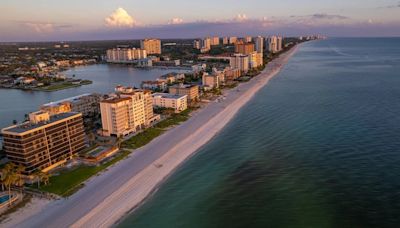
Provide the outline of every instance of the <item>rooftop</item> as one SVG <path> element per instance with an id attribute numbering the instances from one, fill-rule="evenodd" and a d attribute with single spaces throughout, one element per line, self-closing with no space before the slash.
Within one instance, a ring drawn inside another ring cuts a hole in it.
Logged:
<path id="1" fill-rule="evenodd" d="M 127 101 L 131 100 L 131 98 L 127 97 L 122 98 L 120 97 L 113 97 L 115 98 L 110 98 L 102 101 L 99 103 L 104 103 L 115 104 L 120 102 Z"/>
<path id="2" fill-rule="evenodd" d="M 46 106 L 50 107 L 52 106 L 56 106 L 65 102 L 71 102 L 78 101 L 80 98 L 92 95 L 93 94 L 88 93 L 80 95 L 73 97 L 68 98 L 61 100 L 57 101 L 48 103 L 41 106 Z"/>
<path id="3" fill-rule="evenodd" d="M 155 93 L 151 95 L 154 97 L 159 97 L 173 99 L 180 99 L 184 97 L 187 97 L 187 95 L 177 95 L 166 93 Z"/>
<path id="4" fill-rule="evenodd" d="M 63 113 L 56 115 L 51 116 L 49 121 L 42 122 L 35 124 L 30 123 L 32 122 L 27 122 L 7 128 L 1 130 L 5 132 L 16 133 L 20 134 L 37 128 L 42 127 L 55 122 L 71 117 L 76 116 L 82 115 L 79 113 L 73 112 L 69 112 L 67 113 Z"/>

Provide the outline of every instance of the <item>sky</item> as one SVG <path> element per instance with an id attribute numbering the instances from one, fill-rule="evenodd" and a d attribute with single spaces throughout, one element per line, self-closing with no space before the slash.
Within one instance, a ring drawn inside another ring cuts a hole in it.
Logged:
<path id="1" fill-rule="evenodd" d="M 150 1 L 124 0 L 0 0 L 0 42 L 39 41 L 101 40 L 122 39 L 139 39 L 147 37 L 172 38 L 193 38 L 209 36 L 279 35 L 288 36 L 295 36 L 311 34 L 320 34 L 339 37 L 357 37 L 400 36 L 400 0 L 251 0 L 204 0 L 200 1 L 178 0 L 154 0 Z"/>

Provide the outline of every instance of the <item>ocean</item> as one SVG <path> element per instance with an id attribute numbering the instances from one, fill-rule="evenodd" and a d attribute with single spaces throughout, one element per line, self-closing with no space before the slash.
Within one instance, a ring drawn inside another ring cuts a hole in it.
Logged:
<path id="1" fill-rule="evenodd" d="M 309 227 L 397 227 L 400 221 L 400 38 L 333 38 L 303 44 L 280 73 L 251 100 L 223 130 L 194 156 L 180 167 L 141 207 L 130 214 L 120 223 L 119 227 Z"/>

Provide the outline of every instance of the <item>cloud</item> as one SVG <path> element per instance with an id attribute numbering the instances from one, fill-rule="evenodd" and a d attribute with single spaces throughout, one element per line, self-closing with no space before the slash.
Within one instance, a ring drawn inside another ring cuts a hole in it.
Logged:
<path id="1" fill-rule="evenodd" d="M 58 31 L 69 29 L 74 27 L 74 25 L 70 24 L 61 24 L 48 22 L 28 21 L 13 21 L 18 25 L 16 26 L 21 26 L 25 29 L 27 29 L 31 32 L 33 31 L 40 34 L 47 34 L 57 32 L 55 31 L 60 32 Z"/>
<path id="2" fill-rule="evenodd" d="M 340 15 L 332 15 L 321 13 L 323 14 L 320 13 L 316 14 L 311 15 L 312 18 L 317 19 L 326 19 L 330 20 L 335 19 L 343 20 L 348 19 L 348 17 Z"/>
<path id="3" fill-rule="evenodd" d="M 399 2 L 396 4 L 382 7 L 378 7 L 378 9 L 391 9 L 400 8 L 400 2 Z"/>
<path id="4" fill-rule="evenodd" d="M 238 14 L 234 19 L 234 21 L 242 22 L 248 20 L 247 15 L 245 14 Z"/>
<path id="5" fill-rule="evenodd" d="M 129 28 L 133 27 L 138 24 L 137 23 L 133 18 L 134 17 L 130 16 L 126 10 L 120 7 L 114 11 L 109 17 L 105 18 L 105 22 L 106 26 L 110 27 Z"/>
<path id="6" fill-rule="evenodd" d="M 173 25 L 185 23 L 184 22 L 182 18 L 175 17 L 177 18 L 172 18 L 168 23 L 168 24 Z"/>

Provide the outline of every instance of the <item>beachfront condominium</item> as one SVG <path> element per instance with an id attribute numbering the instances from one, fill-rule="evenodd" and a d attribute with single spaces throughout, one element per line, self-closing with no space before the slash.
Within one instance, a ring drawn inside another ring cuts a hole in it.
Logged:
<path id="1" fill-rule="evenodd" d="M 4 140 L 4 150 L 7 157 L 11 162 L 21 165 L 25 168 L 25 173 L 30 174 L 38 170 L 45 172 L 64 163 L 85 148 L 85 138 L 82 115 L 81 113 L 69 112 L 51 116 L 47 112 L 39 111 L 29 114 L 29 121 L 21 124 L 5 128 L 1 130 Z"/>
<path id="2" fill-rule="evenodd" d="M 153 106 L 157 107 L 168 108 L 173 109 L 175 113 L 178 113 L 183 111 L 187 109 L 187 95 L 177 95 L 166 93 L 156 93 L 152 95 L 153 99 Z"/>
<path id="3" fill-rule="evenodd" d="M 156 54 L 161 54 L 161 40 L 157 39 L 144 39 L 146 40 L 141 40 L 141 49 L 143 49 L 147 51 L 147 54 L 151 55 Z"/>
<path id="4" fill-rule="evenodd" d="M 154 115 L 152 101 L 151 91 L 147 90 L 134 89 L 130 87 L 116 86 L 115 90 L 120 97 L 127 97 L 131 99 L 132 103 L 132 113 L 134 120 L 134 125 L 136 130 L 142 129 L 149 126 L 150 124 L 156 120 L 158 115 Z"/>
<path id="5" fill-rule="evenodd" d="M 130 62 L 136 60 L 146 59 L 147 57 L 147 51 L 143 49 L 129 48 L 114 48 L 112 49 L 108 49 L 106 53 L 106 61 L 110 63 L 119 63 Z"/>
<path id="6" fill-rule="evenodd" d="M 219 88 L 220 84 L 220 74 L 209 74 L 205 72 L 204 72 L 202 76 L 202 84 L 204 89 L 206 90 L 210 90 L 215 88 Z"/>
<path id="7" fill-rule="evenodd" d="M 252 43 L 247 43 L 242 41 L 238 41 L 240 42 L 235 43 L 235 52 L 238 53 L 242 54 L 247 55 L 253 52 L 254 52 L 254 44 Z"/>
<path id="8" fill-rule="evenodd" d="M 229 37 L 229 44 L 235 44 L 237 41 L 238 40 L 237 37 Z"/>
<path id="9" fill-rule="evenodd" d="M 247 73 L 249 69 L 249 57 L 248 55 L 240 54 L 234 54 L 230 59 L 230 67 L 233 69 L 238 69 L 243 73 Z"/>
<path id="10" fill-rule="evenodd" d="M 268 45 L 268 51 L 271 53 L 276 53 L 282 50 L 283 39 L 282 37 L 274 36 L 270 36 L 272 37 L 268 37 L 267 41 Z"/>
<path id="11" fill-rule="evenodd" d="M 244 39 L 244 41 L 248 43 L 252 42 L 252 37 L 250 36 L 246 36 Z"/>
<path id="12" fill-rule="evenodd" d="M 102 134 L 105 136 L 114 136 L 118 137 L 127 135 L 136 131 L 135 126 L 133 111 L 133 106 L 132 99 L 128 97 L 111 97 L 100 102 L 101 117 L 102 123 Z"/>
<path id="13" fill-rule="evenodd" d="M 77 96 L 58 101 L 45 104 L 40 107 L 40 110 L 47 112 L 51 115 L 56 115 L 61 113 L 70 112 L 75 112 L 82 113 L 83 117 L 88 117 L 93 116 L 99 113 L 100 109 L 99 104 L 101 97 L 99 94 L 85 94 Z"/>
<path id="14" fill-rule="evenodd" d="M 181 83 L 180 84 L 172 86 L 169 87 L 169 93 L 175 95 L 187 95 L 188 97 L 188 101 L 189 103 L 194 102 L 199 100 L 199 86 L 197 85 L 189 85 Z"/>
<path id="15" fill-rule="evenodd" d="M 251 69 L 256 68 L 263 65 L 263 53 L 259 53 L 256 51 L 253 52 L 248 55 L 249 57 L 249 66 Z"/>
<path id="16" fill-rule="evenodd" d="M 256 36 L 255 43 L 255 50 L 259 53 L 263 53 L 264 51 L 264 38 L 260 36 L 258 36 L 257 38 Z"/>
<path id="17" fill-rule="evenodd" d="M 211 41 L 210 45 L 213 46 L 218 46 L 220 43 L 220 38 L 218 37 L 211 37 L 211 39 L 210 37 Z"/>
<path id="18" fill-rule="evenodd" d="M 229 38 L 227 37 L 223 37 L 222 42 L 223 45 L 228 45 L 229 43 Z"/>

